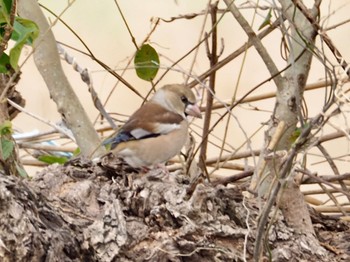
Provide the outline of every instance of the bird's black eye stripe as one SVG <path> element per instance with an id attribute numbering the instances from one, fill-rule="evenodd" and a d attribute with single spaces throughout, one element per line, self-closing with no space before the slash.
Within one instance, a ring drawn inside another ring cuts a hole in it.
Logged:
<path id="1" fill-rule="evenodd" d="M 181 100 L 184 104 L 188 104 L 189 102 L 186 96 L 182 95 L 184 96 L 181 96 Z"/>

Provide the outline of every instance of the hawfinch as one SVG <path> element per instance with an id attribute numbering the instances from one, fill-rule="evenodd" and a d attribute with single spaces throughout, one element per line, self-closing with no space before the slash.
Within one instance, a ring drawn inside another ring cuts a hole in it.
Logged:
<path id="1" fill-rule="evenodd" d="M 150 168 L 167 161 L 176 155 L 179 154 L 187 139 L 188 135 L 188 128 L 187 115 L 201 118 L 200 110 L 196 103 L 196 98 L 192 91 L 184 85 L 176 84 L 167 85 L 158 90 L 151 99 L 135 112 L 116 135 L 106 140 L 104 144 L 110 144 L 111 152 L 115 155 L 124 159 L 131 167 L 138 168 Z"/>

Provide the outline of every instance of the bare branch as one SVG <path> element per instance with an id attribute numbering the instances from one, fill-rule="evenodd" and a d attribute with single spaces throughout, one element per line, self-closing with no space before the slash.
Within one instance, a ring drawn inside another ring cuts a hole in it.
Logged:
<path id="1" fill-rule="evenodd" d="M 209 76 L 209 90 L 206 91 L 206 105 L 204 121 L 202 133 L 203 140 L 201 146 L 199 157 L 199 166 L 203 171 L 205 168 L 205 163 L 207 156 L 207 152 L 208 136 L 207 134 L 209 129 L 211 117 L 212 109 L 211 107 L 213 103 L 213 93 L 215 93 L 216 71 L 212 71 L 214 72 Z M 214 4 L 210 5 L 210 12 L 213 31 L 211 37 L 212 41 L 211 42 L 211 51 L 208 50 L 208 55 L 210 63 L 210 67 L 213 67 L 218 62 L 217 47 L 217 26 L 216 28 L 217 20 L 216 16 L 217 14 L 218 4 L 217 0 Z"/>
<path id="2" fill-rule="evenodd" d="M 234 1 L 230 0 L 224 0 L 228 8 L 242 28 L 244 30 L 257 51 L 263 60 L 269 71 L 271 76 L 275 76 L 273 79 L 278 89 L 282 88 L 283 79 L 282 78 L 278 73 L 279 71 L 274 62 L 272 59 L 264 46 L 253 30 L 245 19 L 241 14 L 235 4 Z"/>

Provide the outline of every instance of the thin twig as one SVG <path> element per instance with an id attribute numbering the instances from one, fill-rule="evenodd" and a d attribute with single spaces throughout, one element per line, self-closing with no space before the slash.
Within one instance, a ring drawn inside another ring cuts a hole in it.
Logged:
<path id="1" fill-rule="evenodd" d="M 48 151 L 67 152 L 72 152 L 76 151 L 76 145 L 75 147 L 71 146 L 67 147 L 68 146 L 62 146 L 52 145 L 40 144 L 34 143 L 22 142 L 20 143 L 16 143 L 18 144 L 20 148 L 32 149 L 39 150 Z"/>
<path id="2" fill-rule="evenodd" d="M 334 175 L 316 176 L 315 177 L 317 177 L 317 179 L 314 179 L 314 177 L 315 176 L 309 176 L 302 181 L 302 184 L 313 184 L 321 182 L 319 181 L 333 182 L 337 182 L 350 179 L 350 173 L 345 173 L 340 175 L 340 174 L 336 176 Z M 312 191 L 306 191 L 310 193 L 307 194 L 311 194 L 310 192 L 314 192 Z M 318 194 L 316 192 L 312 194 Z M 345 192 L 347 191 L 346 189 Z"/>
<path id="3" fill-rule="evenodd" d="M 341 26 L 350 22 L 350 19 L 347 19 L 343 21 L 336 24 L 323 29 L 323 31 L 327 31 L 335 29 L 340 26 Z"/>
<path id="4" fill-rule="evenodd" d="M 274 91 L 270 92 L 253 96 L 249 96 L 242 99 L 240 99 L 242 98 L 236 99 L 241 101 L 241 105 L 243 103 L 247 103 L 259 101 L 276 97 L 276 93 L 277 92 Z M 324 80 L 317 82 L 306 85 L 304 91 L 308 91 L 323 88 L 332 84 L 331 82 Z M 231 99 L 230 101 L 226 100 L 225 103 L 219 102 L 214 103 L 212 107 L 213 111 L 215 109 L 220 109 L 225 107 L 229 107 L 232 103 Z M 205 111 L 205 105 L 201 107 L 201 111 Z M 347 80 L 348 83 L 350 80 Z"/>
<path id="5" fill-rule="evenodd" d="M 121 76 L 118 74 L 107 65 L 96 57 L 93 53 L 88 47 L 87 45 L 79 35 L 66 23 L 65 23 L 63 19 L 61 19 L 62 14 L 58 15 L 57 15 L 49 9 L 42 5 L 39 5 L 43 8 L 49 12 L 56 17 L 56 21 L 59 21 L 76 37 L 88 52 L 91 59 L 95 61 L 103 68 L 109 73 L 119 80 L 122 83 L 138 96 L 143 99 L 143 96 L 128 82 Z M 71 5 L 72 1 L 70 4 Z"/>
<path id="6" fill-rule="evenodd" d="M 34 114 L 26 110 L 22 107 L 17 104 L 11 100 L 9 99 L 7 99 L 8 103 L 20 111 L 42 122 L 52 127 L 59 132 L 63 134 L 75 142 L 75 138 L 74 137 L 71 133 L 70 131 L 67 131 L 59 126 L 48 120 L 46 120 L 37 115 Z"/>
<path id="7" fill-rule="evenodd" d="M 251 229 L 249 223 L 250 214 L 250 210 L 246 205 L 247 198 L 244 195 L 243 199 L 242 204 L 245 209 L 247 213 L 246 214 L 245 224 L 246 224 L 247 231 L 244 238 L 243 253 L 243 259 L 245 262 L 247 261 L 246 259 L 247 255 L 248 243 L 249 234 L 251 233 Z"/>
<path id="8" fill-rule="evenodd" d="M 138 51 L 139 49 L 139 48 L 136 42 L 134 35 L 133 35 L 129 26 L 119 5 L 117 0 L 114 1 L 120 14 L 125 25 L 128 31 L 131 38 L 132 42 L 136 48 Z"/>
<path id="9" fill-rule="evenodd" d="M 23 159 L 23 158 L 20 160 L 22 165 L 26 166 L 30 166 L 43 167 L 47 166 L 50 164 L 34 159 Z"/>
<path id="10" fill-rule="evenodd" d="M 159 24 L 159 19 L 157 19 L 154 23 L 154 25 L 143 41 L 141 45 L 141 46 L 145 44 L 149 39 L 156 29 Z M 103 105 L 106 106 L 106 104 L 107 104 L 119 83 L 119 79 L 113 86 L 106 99 L 105 100 Z M 132 56 L 127 62 L 123 70 L 120 75 L 122 78 L 123 76 L 129 67 L 129 66 L 132 62 L 134 58 L 134 56 Z M 97 117 L 94 122 L 95 124 L 98 118 L 98 117 Z M 147 99 L 142 97 L 143 101 L 144 101 Z"/>
<path id="11" fill-rule="evenodd" d="M 254 173 L 254 171 L 252 170 L 247 170 L 249 171 L 244 171 L 237 174 L 222 178 L 213 180 L 212 184 L 214 185 L 214 186 L 219 184 L 226 185 L 230 183 L 236 182 L 242 179 L 252 176 Z"/>
<path id="12" fill-rule="evenodd" d="M 212 0 L 209 0 L 208 3 L 207 8 L 205 12 L 204 19 L 203 21 L 201 30 L 200 30 L 198 42 L 200 43 L 202 38 L 203 34 L 206 24 L 207 19 L 209 12 L 211 13 L 212 6 L 211 1 Z M 189 71 L 190 75 L 193 70 L 195 63 L 196 65 L 197 58 L 199 51 L 199 46 L 197 46 L 196 50 L 195 50 L 191 65 L 190 66 Z M 212 24 L 212 26 L 213 30 L 217 30 L 216 24 Z M 186 78 L 185 83 L 187 83 L 189 78 L 189 74 Z"/>
<path id="13" fill-rule="evenodd" d="M 212 112 L 211 107 L 213 103 L 213 97 L 212 93 L 215 93 L 215 89 L 216 71 L 213 71 L 209 78 L 209 87 L 210 91 L 207 89 L 206 96 L 206 105 L 204 121 L 203 127 L 202 134 L 203 139 L 199 156 L 199 166 L 201 169 L 205 169 L 205 161 L 207 157 L 208 136 L 207 133 L 209 129 Z M 217 23 L 217 19 L 216 14 L 218 6 L 218 0 L 216 2 L 210 5 L 210 11 L 212 27 L 213 28 L 211 36 L 211 51 L 207 50 L 207 55 L 209 59 L 210 63 L 210 67 L 214 67 L 218 60 L 217 51 L 217 27 L 215 26 Z"/>
<path id="14" fill-rule="evenodd" d="M 322 178 L 316 176 L 310 172 L 309 172 L 306 170 L 300 169 L 296 169 L 297 172 L 300 172 L 311 177 L 314 180 L 319 182 L 320 183 L 325 184 L 334 189 L 337 190 L 347 196 L 350 196 L 350 194 L 342 189 L 335 186 L 331 183 L 327 181 L 322 179 Z M 336 177 L 335 175 L 334 177 Z"/>
<path id="15" fill-rule="evenodd" d="M 340 52 L 336 47 L 331 39 L 328 35 L 321 27 L 307 8 L 300 0 L 293 0 L 293 2 L 298 9 L 299 9 L 312 25 L 314 28 L 316 32 L 317 32 L 333 54 L 336 59 L 347 75 L 349 78 L 350 76 L 350 69 L 349 65 Z"/>
<path id="16" fill-rule="evenodd" d="M 278 89 L 281 89 L 283 86 L 283 80 L 281 76 L 282 75 L 277 74 L 279 71 L 277 67 L 259 38 L 242 15 L 236 6 L 233 0 L 224 0 L 227 6 L 230 11 L 247 35 L 252 42 L 256 50 L 257 51 L 267 67 L 269 71 L 271 76 L 275 76 L 273 79 Z"/>
<path id="17" fill-rule="evenodd" d="M 248 42 L 244 43 L 242 46 L 232 53 L 217 63 L 214 67 L 210 68 L 205 72 L 203 73 L 194 80 L 187 85 L 191 88 L 198 84 L 200 82 L 204 81 L 213 71 L 217 71 L 229 63 L 240 55 L 253 45 L 251 39 L 248 39 Z M 257 37 L 261 40 L 264 38 L 276 29 L 284 18 L 276 20 L 270 27 L 269 27 L 257 35 Z M 194 50 L 193 48 L 190 52 Z"/>
<path id="18" fill-rule="evenodd" d="M 329 192 L 328 188 L 323 184 L 325 183 L 320 183 L 319 181 L 318 185 L 324 190 L 324 192 L 329 198 L 338 208 L 344 216 L 347 216 L 347 214 L 345 210 L 344 211 L 334 195 L 332 194 L 334 193 Z"/>
<path id="19" fill-rule="evenodd" d="M 321 152 L 324 156 L 328 163 L 331 168 L 336 176 L 339 176 L 340 174 L 338 169 L 332 158 L 324 147 L 320 144 L 318 144 L 317 147 Z M 344 191 L 348 191 L 348 189 L 346 185 L 344 184 L 342 180 L 339 180 L 339 183 L 341 187 Z M 347 196 L 347 197 L 350 202 L 350 196 Z"/>
<path id="20" fill-rule="evenodd" d="M 340 211 L 338 207 L 334 206 L 317 206 L 313 207 L 317 212 L 324 213 L 335 213 Z M 350 212 L 350 207 L 342 207 L 343 210 L 347 212 Z"/>
<path id="21" fill-rule="evenodd" d="M 250 150 L 251 148 L 251 141 L 246 132 L 237 118 L 237 117 L 232 114 L 227 117 L 225 126 L 224 131 L 221 148 L 219 155 L 220 157 L 223 153 L 224 145 L 226 142 L 229 131 L 230 124 L 232 117 L 235 119 L 238 125 L 245 137 L 245 143 Z M 239 88 L 242 75 L 243 71 L 248 52 L 248 46 L 246 46 L 246 50 L 244 52 L 242 61 L 234 89 L 233 95 L 231 99 L 231 104 L 236 100 L 237 94 Z M 251 21 L 251 25 L 253 25 L 256 17 L 257 12 L 254 12 L 254 13 L 253 17 Z M 219 168 L 219 161 L 217 164 L 217 168 Z M 255 158 L 253 158 L 253 159 L 255 163 Z"/>
<path id="22" fill-rule="evenodd" d="M 324 194 L 324 191 L 321 189 L 314 189 L 316 190 L 312 190 L 302 191 L 303 195 L 307 196 L 312 195 L 317 195 Z M 338 193 L 340 192 L 336 189 L 330 188 L 328 188 L 328 191 L 334 193 Z M 313 181 L 309 184 L 313 184 L 312 182 L 317 183 L 320 183 L 316 181 Z M 312 180 L 312 178 L 308 178 L 310 179 Z M 334 177 L 333 175 L 332 177 Z"/>
<path id="23" fill-rule="evenodd" d="M 211 127 L 206 135 L 207 137 L 215 128 L 227 114 L 230 114 L 233 108 L 240 104 L 240 101 L 244 99 L 260 87 L 267 82 L 271 80 L 275 77 L 275 75 L 270 77 L 256 86 L 249 90 L 242 98 L 231 105 L 230 107 L 226 108 L 228 110 L 222 114 Z M 290 64 L 288 65 L 276 74 L 280 74 L 286 70 L 292 65 Z M 201 146 L 201 141 L 198 146 L 194 153 L 195 156 Z M 295 59 L 297 60 L 302 56 L 303 52 Z M 203 141 L 204 137 L 202 137 L 202 141 Z"/>

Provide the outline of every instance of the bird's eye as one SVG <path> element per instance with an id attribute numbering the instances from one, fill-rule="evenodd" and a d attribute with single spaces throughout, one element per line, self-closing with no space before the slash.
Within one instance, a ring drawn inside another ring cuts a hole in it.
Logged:
<path id="1" fill-rule="evenodd" d="M 181 96 L 181 101 L 185 104 L 189 103 L 188 102 L 188 100 L 186 96 Z"/>

